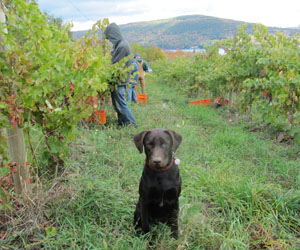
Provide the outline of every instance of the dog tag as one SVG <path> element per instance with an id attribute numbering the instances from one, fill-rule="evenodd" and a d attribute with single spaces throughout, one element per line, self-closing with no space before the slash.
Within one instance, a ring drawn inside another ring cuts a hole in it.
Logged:
<path id="1" fill-rule="evenodd" d="M 180 159 L 176 158 L 175 160 L 175 164 L 178 165 L 180 164 Z"/>

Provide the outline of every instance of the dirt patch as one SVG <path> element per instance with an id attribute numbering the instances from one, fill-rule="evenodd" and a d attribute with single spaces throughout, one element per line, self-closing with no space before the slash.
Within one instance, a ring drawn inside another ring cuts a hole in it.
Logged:
<path id="1" fill-rule="evenodd" d="M 251 238 L 250 240 L 251 242 L 249 250 L 254 250 L 269 249 L 278 250 L 291 249 L 291 246 L 282 240 L 278 239 L 275 239 L 271 232 L 263 225 L 257 222 L 250 225 L 248 229 Z"/>

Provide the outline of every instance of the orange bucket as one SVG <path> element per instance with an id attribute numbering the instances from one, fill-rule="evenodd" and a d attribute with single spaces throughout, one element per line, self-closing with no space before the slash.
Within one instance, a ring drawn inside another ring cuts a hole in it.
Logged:
<path id="1" fill-rule="evenodd" d="M 100 111 L 95 111 L 95 116 L 96 116 L 95 118 L 97 123 L 100 124 L 105 124 L 106 122 L 106 111 L 104 110 L 98 110 Z"/>
<path id="2" fill-rule="evenodd" d="M 136 97 L 137 95 L 138 102 L 143 103 L 147 103 L 147 94 L 137 94 Z"/>
<path id="3" fill-rule="evenodd" d="M 207 106 L 211 104 L 211 99 L 202 99 L 198 100 L 192 101 L 187 102 L 191 105 L 196 105 Z"/>
<path id="4" fill-rule="evenodd" d="M 95 122 L 99 124 L 105 124 L 106 122 L 106 111 L 104 110 L 97 110 L 99 111 L 94 111 L 92 115 L 90 116 L 88 120 L 89 122 L 91 121 Z"/>

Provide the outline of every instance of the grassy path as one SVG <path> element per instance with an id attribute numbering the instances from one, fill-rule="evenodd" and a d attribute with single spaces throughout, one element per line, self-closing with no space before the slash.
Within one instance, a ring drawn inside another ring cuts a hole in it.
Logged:
<path id="1" fill-rule="evenodd" d="M 259 134 L 252 134 L 244 130 L 240 124 L 231 124 L 219 113 L 225 111 L 204 107 L 187 106 L 187 97 L 181 96 L 169 87 L 154 83 L 148 80 L 148 104 L 130 104 L 130 106 L 139 126 L 138 128 L 95 128 L 78 140 L 82 150 L 74 146 L 69 164 L 74 170 L 70 176 L 69 188 L 71 195 L 54 203 L 52 211 L 55 215 L 57 226 L 59 230 L 56 236 L 45 240 L 45 246 L 51 249 L 57 248 L 74 249 L 147 249 L 150 239 L 153 243 L 152 249 L 300 249 L 300 222 L 299 218 L 300 206 L 300 185 L 299 162 L 289 149 L 261 139 Z M 183 135 L 183 141 L 176 154 L 181 160 L 180 166 L 183 183 L 182 194 L 180 198 L 180 236 L 178 240 L 170 239 L 169 228 L 162 226 L 152 228 L 151 234 L 143 236 L 136 235 L 132 226 L 133 213 L 138 194 L 138 185 L 143 167 L 144 155 L 139 154 L 132 140 L 133 136 L 140 131 L 154 127 L 169 128 Z"/>

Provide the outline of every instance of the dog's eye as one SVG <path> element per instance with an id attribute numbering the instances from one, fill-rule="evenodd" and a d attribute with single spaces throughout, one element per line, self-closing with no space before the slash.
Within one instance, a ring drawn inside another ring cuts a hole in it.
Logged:
<path id="1" fill-rule="evenodd" d="M 160 143 L 161 147 L 164 147 L 165 148 L 169 146 L 169 144 L 167 142 L 163 141 Z"/>
<path id="2" fill-rule="evenodd" d="M 161 139 L 159 142 L 161 146 L 166 146 L 167 145 L 166 141 Z"/>
<path id="3" fill-rule="evenodd" d="M 154 147 L 154 143 L 152 142 L 148 143 L 145 145 L 151 148 Z"/>

